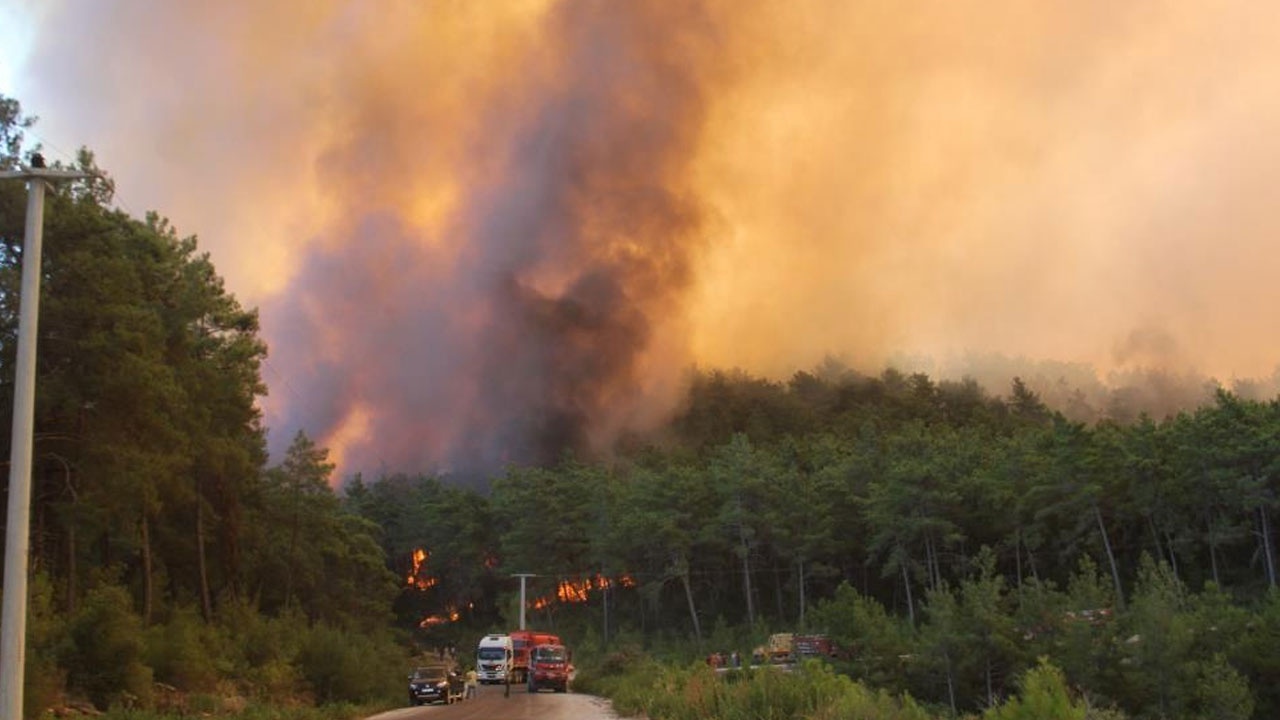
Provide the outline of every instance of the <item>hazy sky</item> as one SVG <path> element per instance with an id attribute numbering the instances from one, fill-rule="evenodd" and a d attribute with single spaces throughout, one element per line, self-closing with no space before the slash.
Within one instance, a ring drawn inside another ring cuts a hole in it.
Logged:
<path id="1" fill-rule="evenodd" d="M 56 158 L 87 144 L 116 179 L 121 204 L 134 215 L 156 208 L 201 241 L 242 303 L 262 308 L 269 345 L 267 420 L 277 441 L 301 427 L 333 448 L 348 469 L 491 466 L 568 445 L 602 446 L 619 431 L 649 425 L 669 410 L 687 367 L 736 367 L 783 377 L 833 354 L 870 371 L 901 355 L 953 358 L 975 353 L 1090 364 L 1103 373 L 1153 367 L 1231 378 L 1272 376 L 1280 359 L 1277 215 L 1280 173 L 1280 4 L 1264 2 L 941 1 L 835 0 L 666 2 L 409 0 L 183 3 L 20 0 L 0 12 L 0 89 L 21 99 Z"/>

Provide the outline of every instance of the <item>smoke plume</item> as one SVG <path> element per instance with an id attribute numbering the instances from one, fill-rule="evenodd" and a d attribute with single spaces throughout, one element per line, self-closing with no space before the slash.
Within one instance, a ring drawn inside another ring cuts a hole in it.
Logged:
<path id="1" fill-rule="evenodd" d="M 1272 375 L 1280 355 L 1275 206 L 1280 185 L 1280 6 L 1243 0 L 1193 2 L 796 0 L 792 2 L 540 0 L 457 2 L 98 3 L 67 0 L 30 11 L 34 40 L 17 93 L 48 138 L 91 146 L 115 175 L 127 210 L 155 207 L 201 238 L 234 292 L 262 309 L 270 349 L 268 419 L 276 446 L 301 428 L 334 450 L 344 470 L 479 470 L 605 448 L 621 433 L 656 424 L 678 399 L 682 373 L 694 363 L 782 376 L 834 354 L 867 371 L 904 356 L 933 358 L 934 367 L 955 367 L 955 357 L 990 361 L 963 371 L 986 379 L 1012 357 L 1059 365 L 1092 378 L 1150 377 L 1235 380 Z M 1161 381 L 1149 392 L 1183 398 Z"/>

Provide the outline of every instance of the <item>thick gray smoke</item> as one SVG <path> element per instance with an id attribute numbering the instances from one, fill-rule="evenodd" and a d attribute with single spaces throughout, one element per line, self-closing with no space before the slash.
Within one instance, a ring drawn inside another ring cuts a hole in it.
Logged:
<path id="1" fill-rule="evenodd" d="M 274 364 L 292 369 L 288 384 L 299 396 L 284 424 L 306 426 L 342 448 L 344 467 L 372 469 L 379 464 L 467 473 L 495 471 L 505 463 L 550 462 L 566 451 L 593 452 L 622 429 L 645 423 L 645 406 L 662 399 L 642 363 L 654 349 L 654 327 L 679 314 L 691 277 L 691 257 L 703 243 L 702 208 L 683 180 L 698 132 L 703 99 L 698 76 L 698 15 L 646 8 L 643 4 L 583 3 L 550 15 L 526 72 L 515 72 L 488 97 L 468 106 L 479 164 L 490 169 L 464 181 L 465 201 L 434 236 L 365 201 L 397 178 L 397 158 L 437 142 L 430 119 L 398 118 L 398 132 L 387 133 L 385 115 L 368 113 L 329 160 L 333 181 L 350 192 L 336 212 L 341 219 L 265 313 L 265 325 L 275 328 Z M 397 71 L 412 75 L 423 69 L 408 65 Z"/>

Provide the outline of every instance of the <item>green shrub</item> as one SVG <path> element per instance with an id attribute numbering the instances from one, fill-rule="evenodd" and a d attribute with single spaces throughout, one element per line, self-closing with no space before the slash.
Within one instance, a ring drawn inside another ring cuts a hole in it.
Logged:
<path id="1" fill-rule="evenodd" d="M 121 703 L 146 707 L 149 703 L 152 689 L 152 669 L 143 663 L 144 649 L 142 622 L 132 610 L 130 596 L 124 588 L 113 584 L 102 584 L 90 591 L 70 625 L 70 648 L 64 660 L 71 688 L 82 692 L 100 709 Z"/>
<path id="2" fill-rule="evenodd" d="M 58 657 L 69 641 L 66 624 L 61 616 L 57 615 L 54 606 L 54 587 L 45 573 L 37 573 L 32 577 L 28 604 L 24 696 L 24 715 L 29 718 L 36 716 L 45 709 L 55 705 L 62 697 L 66 680 L 66 672 L 59 666 Z"/>
<path id="3" fill-rule="evenodd" d="M 1081 703 L 1072 702 L 1062 671 L 1048 663 L 1047 659 L 1041 658 L 1039 666 L 1030 670 L 1023 676 L 1020 695 L 1009 699 L 1002 704 L 987 711 L 983 716 L 986 720 L 1086 720 L 1087 708 Z"/>
<path id="4" fill-rule="evenodd" d="M 1234 669 L 1221 654 L 1215 654 L 1209 660 L 1191 663 L 1191 673 L 1195 679 L 1187 689 L 1191 697 L 1186 702 L 1190 713 L 1189 717 L 1208 720 L 1246 720 L 1253 716 L 1255 704 L 1247 679 Z"/>
<path id="5" fill-rule="evenodd" d="M 873 691 L 833 672 L 830 667 L 819 661 L 807 662 L 790 671 L 780 667 L 748 668 L 737 672 L 719 673 L 700 662 L 685 668 L 666 667 L 642 655 L 630 659 L 631 664 L 620 674 L 591 676 L 591 690 L 610 697 L 615 709 L 622 715 L 640 715 L 657 720 L 729 719 L 778 720 L 801 718 L 812 720 L 833 720 L 853 717 L 871 720 L 930 720 L 930 715 L 908 698 L 898 699 L 882 691 Z M 625 656 L 620 652 L 613 659 L 621 662 Z"/>
<path id="6" fill-rule="evenodd" d="M 322 625 L 318 625 L 308 630 L 301 640 L 297 664 L 303 678 L 310 686 L 318 703 L 349 702 L 369 702 L 398 695 L 401 690 L 405 672 L 404 658 L 392 643 Z"/>
<path id="7" fill-rule="evenodd" d="M 218 682 L 219 674 L 215 662 L 220 650 L 216 634 L 192 608 L 183 608 L 174 612 L 167 623 L 154 626 L 147 631 L 147 662 L 154 670 L 156 679 L 184 691 L 199 692 L 212 690 Z"/>

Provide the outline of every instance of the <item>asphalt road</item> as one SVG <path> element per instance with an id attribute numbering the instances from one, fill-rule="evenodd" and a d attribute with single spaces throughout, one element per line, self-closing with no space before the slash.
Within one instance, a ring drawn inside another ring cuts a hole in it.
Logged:
<path id="1" fill-rule="evenodd" d="M 477 697 L 450 705 L 434 705 L 401 708 L 373 716 L 367 720 L 615 720 L 620 718 L 614 713 L 608 701 L 596 696 L 571 693 L 562 694 L 544 691 L 533 694 L 527 693 L 524 685 L 512 686 L 510 697 L 504 697 L 504 686 L 482 685 L 478 688 Z"/>

